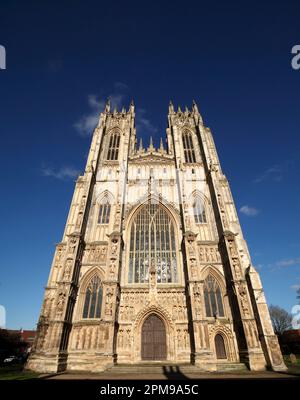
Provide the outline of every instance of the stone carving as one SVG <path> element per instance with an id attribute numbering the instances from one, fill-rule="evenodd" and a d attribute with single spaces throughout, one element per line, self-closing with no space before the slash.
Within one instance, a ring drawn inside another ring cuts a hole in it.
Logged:
<path id="1" fill-rule="evenodd" d="M 241 306 L 241 309 L 245 317 L 249 317 L 250 315 L 249 301 L 248 300 L 247 290 L 244 284 L 242 283 L 237 286 L 237 287 L 239 298 Z"/>
<path id="2" fill-rule="evenodd" d="M 106 260 L 107 250 L 107 246 L 103 246 L 95 244 L 88 244 L 86 247 L 83 259 L 84 262 L 103 262 Z"/>
<path id="3" fill-rule="evenodd" d="M 77 243 L 77 239 L 73 237 L 72 237 L 69 242 L 69 248 L 68 253 L 72 255 L 74 255 L 76 250 Z"/>
<path id="4" fill-rule="evenodd" d="M 116 265 L 114 260 L 113 260 L 110 265 L 109 268 L 109 275 L 110 279 L 111 279 L 115 278 L 116 270 Z"/>
<path id="5" fill-rule="evenodd" d="M 177 345 L 178 349 L 184 350 L 184 349 L 188 348 L 189 344 L 189 339 L 188 330 L 186 329 L 179 328 L 176 330 L 177 336 Z"/>
<path id="6" fill-rule="evenodd" d="M 66 293 L 64 292 L 60 292 L 58 298 L 58 300 L 56 306 L 57 315 L 59 316 L 61 315 L 65 304 L 66 298 Z"/>
<path id="7" fill-rule="evenodd" d="M 62 260 L 64 254 L 65 246 L 58 245 L 57 248 L 55 261 L 58 263 Z"/>
<path id="8" fill-rule="evenodd" d="M 221 261 L 221 259 L 219 251 L 217 246 L 215 245 L 212 246 L 208 245 L 200 245 L 199 248 L 198 255 L 199 253 L 199 261 L 203 263 L 220 263 Z"/>
<path id="9" fill-rule="evenodd" d="M 83 212 L 85 207 L 86 201 L 86 195 L 83 195 L 81 200 L 79 208 L 79 212 Z"/>
<path id="10" fill-rule="evenodd" d="M 76 229 L 80 229 L 82 223 L 83 217 L 83 213 L 81 212 L 79 212 L 76 223 L 75 227 Z"/>
<path id="11" fill-rule="evenodd" d="M 191 274 L 192 278 L 195 279 L 197 278 L 197 267 L 196 260 L 192 258 L 191 260 L 190 258 L 190 262 Z"/>
<path id="12" fill-rule="evenodd" d="M 72 259 L 67 259 L 65 267 L 64 276 L 64 280 L 69 280 L 70 278 L 71 272 L 73 261 Z"/>
<path id="13" fill-rule="evenodd" d="M 107 288 L 106 293 L 106 303 L 105 314 L 110 317 L 111 317 L 113 313 L 113 308 L 114 302 L 113 304 L 114 289 L 112 288 Z"/>

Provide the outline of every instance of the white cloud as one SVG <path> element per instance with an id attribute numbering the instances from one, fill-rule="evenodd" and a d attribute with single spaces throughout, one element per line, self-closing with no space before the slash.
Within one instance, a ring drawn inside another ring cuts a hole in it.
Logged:
<path id="1" fill-rule="evenodd" d="M 83 115 L 74 125 L 75 129 L 83 136 L 87 136 L 91 135 L 99 120 L 100 114 L 104 109 L 108 97 L 110 100 L 111 110 L 117 109 L 121 110 L 125 100 L 129 104 L 130 99 L 128 99 L 128 86 L 121 82 L 114 82 L 112 93 L 107 97 L 91 94 L 87 96 L 87 101 L 89 108 L 89 112 Z M 139 134 L 143 135 L 147 134 L 151 135 L 155 135 L 158 130 L 150 121 L 146 116 L 146 110 L 137 108 L 136 111 L 136 128 Z"/>
<path id="2" fill-rule="evenodd" d="M 157 133 L 158 129 L 151 123 L 149 119 L 145 117 L 146 111 L 145 109 L 137 109 L 136 114 L 136 129 L 140 136 L 146 133 L 153 135 Z"/>
<path id="3" fill-rule="evenodd" d="M 88 136 L 92 134 L 98 122 L 100 115 L 104 108 L 107 100 L 107 98 L 93 94 L 87 95 L 87 100 L 90 111 L 82 116 L 77 122 L 73 125 L 80 135 L 84 136 Z M 116 106 L 117 110 L 121 108 L 123 103 L 126 96 L 125 92 L 128 88 L 127 85 L 121 82 L 115 82 L 113 93 L 108 96 L 110 100 L 111 107 L 112 111 Z"/>
<path id="4" fill-rule="evenodd" d="M 43 176 L 52 177 L 53 177 L 60 180 L 65 180 L 77 178 L 80 173 L 80 171 L 72 167 L 69 166 L 65 166 L 61 168 L 56 170 L 52 168 L 48 167 L 44 167 L 42 168 L 42 172 Z"/>
<path id="5" fill-rule="evenodd" d="M 294 167 L 295 163 L 293 159 L 289 159 L 284 161 L 280 164 L 274 165 L 268 168 L 260 175 L 252 182 L 256 183 L 260 183 L 264 181 L 271 181 L 278 182 L 282 181 L 283 178 L 287 171 Z"/>
<path id="6" fill-rule="evenodd" d="M 300 265 L 300 257 L 296 258 L 286 259 L 276 262 L 276 266 L 281 267 L 285 267 L 297 265 Z"/>
<path id="7" fill-rule="evenodd" d="M 245 205 L 240 208 L 240 212 L 246 215 L 247 216 L 256 216 L 259 212 L 259 210 L 253 207 L 247 206 L 249 205 Z"/>
<path id="8" fill-rule="evenodd" d="M 291 285 L 291 289 L 296 290 L 296 291 L 300 289 L 300 285 L 298 284 L 293 284 L 295 285 Z"/>

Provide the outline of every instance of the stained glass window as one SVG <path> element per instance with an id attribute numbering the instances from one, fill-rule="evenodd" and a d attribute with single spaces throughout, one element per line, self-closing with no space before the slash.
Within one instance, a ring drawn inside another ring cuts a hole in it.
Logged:
<path id="1" fill-rule="evenodd" d="M 191 132 L 187 131 L 185 131 L 182 136 L 184 152 L 185 160 L 186 163 L 195 163 L 196 161 L 195 153 L 194 148 Z"/>
<path id="2" fill-rule="evenodd" d="M 100 278 L 96 275 L 91 279 L 91 280 L 88 286 L 87 287 L 85 295 L 85 299 L 83 311 L 83 318 L 100 318 L 101 314 L 102 296 L 102 287 Z"/>
<path id="3" fill-rule="evenodd" d="M 206 315 L 208 317 L 213 317 L 217 316 L 222 317 L 224 316 L 224 311 L 222 299 L 222 296 L 220 288 L 216 280 L 213 276 L 209 275 L 208 276 L 205 280 L 204 285 L 204 299 L 205 303 Z"/>
<path id="4" fill-rule="evenodd" d="M 129 283 L 145 283 L 149 281 L 149 269 L 150 265 L 154 264 L 156 268 L 157 283 L 166 283 L 177 282 L 177 268 L 175 238 L 174 225 L 171 218 L 164 208 L 156 204 L 149 203 L 142 207 L 135 217 L 131 225 L 130 236 L 129 265 L 129 272 L 128 279 Z"/>

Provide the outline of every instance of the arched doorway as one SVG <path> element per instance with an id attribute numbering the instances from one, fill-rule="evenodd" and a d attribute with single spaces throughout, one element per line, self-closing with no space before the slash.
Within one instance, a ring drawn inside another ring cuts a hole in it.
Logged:
<path id="1" fill-rule="evenodd" d="M 225 346 L 224 339 L 222 335 L 221 334 L 217 334 L 215 337 L 215 341 L 216 357 L 218 359 L 227 359 L 226 351 Z"/>
<path id="2" fill-rule="evenodd" d="M 141 344 L 141 356 L 142 360 L 147 360 L 151 361 L 158 360 L 165 360 L 167 351 L 166 346 L 166 331 L 165 326 L 162 320 L 155 314 L 151 314 L 145 321 L 142 327 Z"/>

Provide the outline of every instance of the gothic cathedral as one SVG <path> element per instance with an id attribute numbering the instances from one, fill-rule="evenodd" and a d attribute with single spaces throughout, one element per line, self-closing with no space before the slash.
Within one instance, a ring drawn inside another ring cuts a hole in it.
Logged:
<path id="1" fill-rule="evenodd" d="M 135 108 L 132 102 L 128 110 L 111 110 L 108 101 L 94 131 L 85 171 L 77 180 L 62 241 L 57 245 L 38 324 L 37 338 L 26 367 L 40 372 L 77 371 L 102 371 L 116 364 L 163 363 L 167 365 L 191 363 L 205 371 L 221 370 L 239 364 L 246 364 L 250 370 L 285 370 L 277 338 L 274 334 L 260 279 L 251 262 L 227 179 L 222 171 L 211 132 L 205 125 L 195 103 L 188 109 L 175 111 L 173 104 L 169 105 L 166 146 L 161 139 L 159 148 L 155 148 L 151 139 L 148 147 L 144 149 L 142 141 L 137 145 L 135 122 Z"/>

